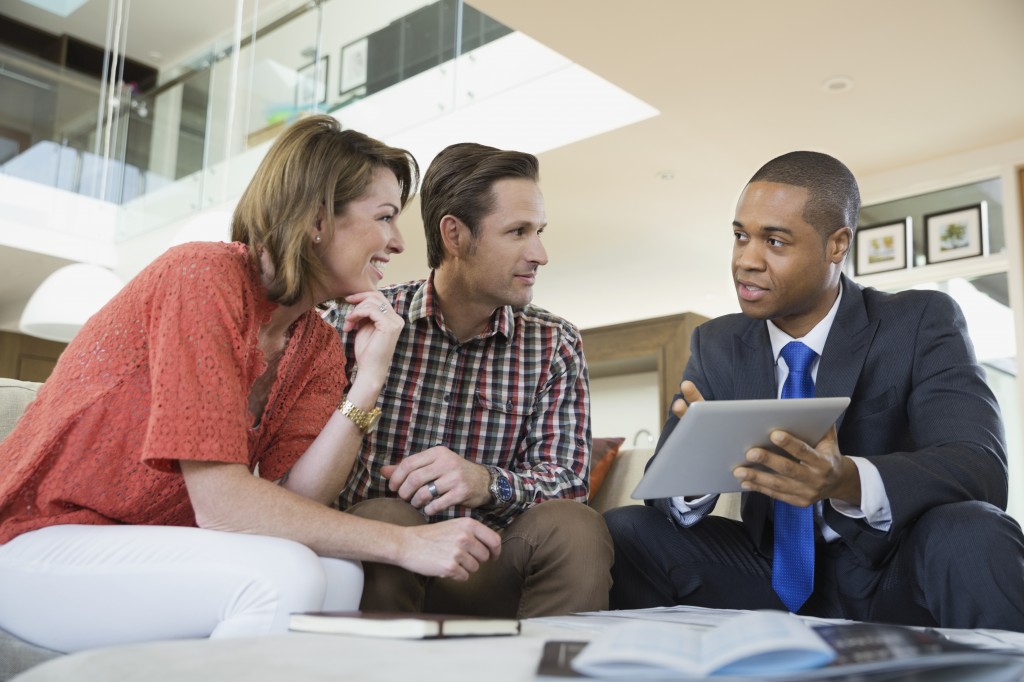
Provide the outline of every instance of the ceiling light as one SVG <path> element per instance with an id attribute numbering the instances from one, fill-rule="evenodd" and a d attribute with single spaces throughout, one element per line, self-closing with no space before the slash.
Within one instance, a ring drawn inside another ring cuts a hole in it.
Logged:
<path id="1" fill-rule="evenodd" d="M 31 296 L 22 314 L 19 327 L 23 333 L 43 339 L 68 343 L 91 316 L 107 303 L 122 287 L 123 283 L 112 271 L 95 264 L 77 263 L 60 268 L 47 277 Z"/>
<path id="2" fill-rule="evenodd" d="M 521 33 L 513 32 L 441 65 L 337 109 L 332 113 L 347 128 L 352 128 L 411 151 L 424 170 L 438 152 L 452 143 L 469 141 L 536 154 L 597 135 L 658 115 L 658 110 L 634 96 Z M 410 103 L 425 103 L 419 109 Z"/>
<path id="3" fill-rule="evenodd" d="M 821 85 L 822 90 L 829 93 L 838 93 L 845 92 L 853 88 L 854 83 L 853 79 L 847 76 L 834 76 L 824 81 Z"/>
<path id="4" fill-rule="evenodd" d="M 63 17 L 67 17 L 85 4 L 87 0 L 21 0 L 26 3 L 54 14 Z"/>

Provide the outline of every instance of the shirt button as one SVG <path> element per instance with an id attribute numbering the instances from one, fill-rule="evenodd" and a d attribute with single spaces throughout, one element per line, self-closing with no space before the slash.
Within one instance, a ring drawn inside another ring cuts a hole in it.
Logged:
<path id="1" fill-rule="evenodd" d="M 443 400 L 445 402 L 449 402 L 450 400 L 450 393 L 446 393 L 445 395 L 444 393 Z"/>

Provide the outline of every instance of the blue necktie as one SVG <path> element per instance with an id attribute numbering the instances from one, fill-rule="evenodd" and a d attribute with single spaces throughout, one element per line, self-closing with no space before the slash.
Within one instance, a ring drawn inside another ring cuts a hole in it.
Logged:
<path id="1" fill-rule="evenodd" d="M 797 612 L 813 591 L 814 575 L 814 507 L 801 508 L 776 500 L 774 504 L 774 540 L 772 586 L 782 601 L 791 612 Z M 811 372 L 811 365 L 817 354 L 801 342 L 794 341 L 787 344 L 780 352 L 790 369 L 781 394 L 782 399 L 814 397 L 814 384 Z"/>

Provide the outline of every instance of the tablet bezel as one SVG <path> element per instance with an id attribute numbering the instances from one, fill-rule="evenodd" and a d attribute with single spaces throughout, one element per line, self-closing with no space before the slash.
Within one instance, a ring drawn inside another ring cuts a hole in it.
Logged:
<path id="1" fill-rule="evenodd" d="M 733 467 L 744 462 L 745 452 L 753 447 L 761 447 L 785 454 L 770 442 L 769 435 L 773 430 L 782 430 L 812 445 L 820 441 L 851 402 L 848 397 L 818 398 L 701 401 L 691 404 L 663 444 L 630 497 L 640 500 L 741 491 L 740 484 L 732 474 Z"/>

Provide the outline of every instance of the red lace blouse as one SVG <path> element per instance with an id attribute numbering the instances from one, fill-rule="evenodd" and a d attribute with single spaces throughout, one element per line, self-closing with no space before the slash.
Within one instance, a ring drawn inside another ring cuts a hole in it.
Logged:
<path id="1" fill-rule="evenodd" d="M 190 243 L 169 250 L 129 282 L 111 302 L 89 320 L 62 355 L 54 371 L 9 436 L 0 445 L 0 544 L 28 531 L 55 524 L 137 524 L 195 526 L 195 517 L 176 460 L 241 463 L 270 481 L 285 474 L 320 432 L 344 392 L 344 360 L 337 333 L 312 309 L 294 323 L 258 426 L 248 408 L 250 388 L 267 366 L 258 344 L 258 329 L 277 305 L 267 300 L 255 266 L 243 244 Z"/>

